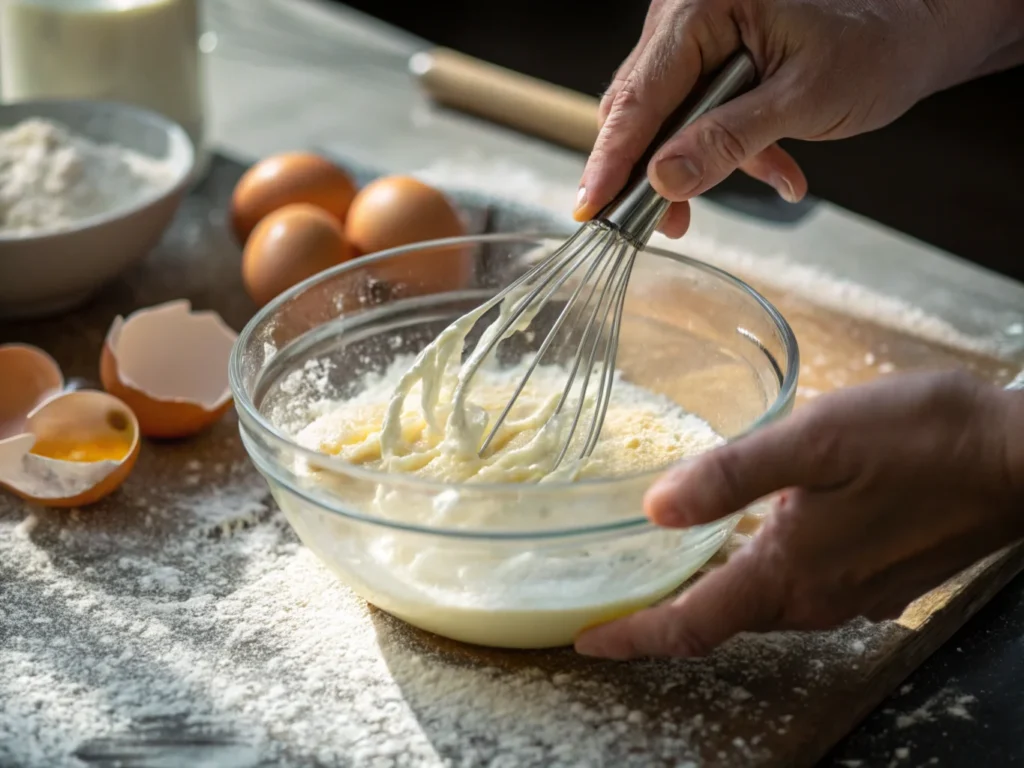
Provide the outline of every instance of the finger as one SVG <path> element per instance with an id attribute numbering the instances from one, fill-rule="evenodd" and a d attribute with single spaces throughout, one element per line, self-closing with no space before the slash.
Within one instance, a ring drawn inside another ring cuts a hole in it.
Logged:
<path id="1" fill-rule="evenodd" d="M 603 126 L 615 97 L 649 42 L 660 18 L 662 10 L 666 0 L 652 0 L 646 16 L 639 40 L 627 57 L 616 71 L 611 83 L 600 100 L 598 111 L 598 124 L 599 128 Z"/>
<path id="2" fill-rule="evenodd" d="M 670 527 L 683 527 L 707 523 L 738 511 L 772 493 L 792 487 L 834 487 L 847 481 L 851 473 L 849 461 L 842 451 L 843 433 L 834 426 L 830 410 L 830 398 L 821 398 L 796 414 L 683 464 L 665 474 L 647 492 L 644 500 L 647 516 L 657 524 Z"/>
<path id="3" fill-rule="evenodd" d="M 712 67 L 723 60 L 737 43 L 726 34 L 713 40 L 722 50 L 711 50 L 696 37 L 701 23 L 708 27 L 707 19 L 695 20 L 691 9 L 684 4 L 675 9 L 678 13 L 666 14 L 655 27 L 650 40 L 616 93 L 583 173 L 574 216 L 578 221 L 588 220 L 609 202 L 628 180 L 632 170 L 669 116 L 695 85 L 705 63 Z"/>
<path id="4" fill-rule="evenodd" d="M 589 630 L 579 636 L 575 642 L 576 651 L 584 655 L 623 660 L 644 657 L 691 657 L 704 655 L 740 631 L 766 631 L 776 628 L 781 612 L 780 594 L 769 574 L 764 574 L 755 547 L 751 546 L 735 554 L 726 564 L 704 576 L 692 587 L 675 600 Z"/>
<path id="5" fill-rule="evenodd" d="M 881 605 L 866 612 L 864 617 L 870 621 L 876 623 L 887 621 L 893 621 L 899 619 L 903 614 L 908 604 L 900 601 L 890 601 L 889 604 Z"/>
<path id="6" fill-rule="evenodd" d="M 747 160 L 739 166 L 746 174 L 773 187 L 784 200 L 791 203 L 799 202 L 807 194 L 808 183 L 805 175 L 795 159 L 777 144 L 773 144 Z"/>
<path id="7" fill-rule="evenodd" d="M 693 86 L 700 74 L 701 60 L 696 46 L 678 45 L 672 26 L 662 25 L 655 29 L 650 40 L 631 70 L 627 72 L 609 107 L 608 115 L 601 128 L 583 173 L 574 217 L 578 220 L 587 220 L 604 207 L 625 184 L 633 168 L 657 133 L 662 123 Z"/>
<path id="8" fill-rule="evenodd" d="M 659 194 L 675 202 L 691 199 L 716 185 L 743 164 L 750 162 L 774 143 L 792 131 L 792 117 L 783 107 L 786 97 L 783 78 L 776 76 L 752 90 L 709 112 L 670 138 L 656 153 L 648 167 L 650 181 Z M 795 164 L 778 167 L 781 155 L 768 155 L 777 164 L 771 170 L 792 173 Z M 801 180 L 801 173 L 785 179 L 793 188 L 806 182 Z"/>
<path id="9" fill-rule="evenodd" d="M 688 203 L 674 203 L 669 208 L 659 225 L 658 229 L 669 238 L 678 238 L 683 236 L 689 228 L 691 217 L 691 211 Z"/>

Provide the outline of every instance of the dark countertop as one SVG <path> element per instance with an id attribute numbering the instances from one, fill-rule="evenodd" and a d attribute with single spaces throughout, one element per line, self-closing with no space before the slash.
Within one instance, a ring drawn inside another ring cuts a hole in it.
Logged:
<path id="1" fill-rule="evenodd" d="M 864 768 L 889 765 L 899 748 L 909 749 L 909 758 L 897 764 L 908 766 L 1007 766 L 1024 764 L 1024 629 L 1024 575 L 1019 575 L 906 681 L 910 690 L 889 697 L 821 763 L 829 768 L 849 768 L 857 759 Z M 940 700 L 944 707 L 959 697 L 976 697 L 967 707 L 972 717 L 971 721 L 935 711 L 933 719 L 900 729 L 896 724 L 900 715 L 910 716 L 931 701 Z"/>

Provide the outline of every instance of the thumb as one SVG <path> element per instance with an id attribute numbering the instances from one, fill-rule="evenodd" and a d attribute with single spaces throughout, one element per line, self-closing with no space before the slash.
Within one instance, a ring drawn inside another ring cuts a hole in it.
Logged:
<path id="1" fill-rule="evenodd" d="M 777 627 L 781 613 L 781 593 L 773 588 L 779 580 L 764 567 L 765 559 L 751 545 L 739 551 L 724 565 L 705 575 L 676 599 L 585 631 L 576 639 L 575 648 L 582 655 L 624 660 L 642 657 L 691 657 L 704 655 L 739 632 L 772 630 Z"/>
<path id="2" fill-rule="evenodd" d="M 761 155 L 777 141 L 793 131 L 788 124 L 793 116 L 784 111 L 783 104 L 787 101 L 781 78 L 777 75 L 750 91 L 712 110 L 678 132 L 662 145 L 648 165 L 648 174 L 652 185 L 660 195 L 674 202 L 689 200 L 715 186 L 740 167 L 756 167 L 759 171 L 751 174 L 772 185 L 785 200 L 796 201 L 806 190 L 807 182 L 796 163 L 780 150 Z"/>
<path id="3" fill-rule="evenodd" d="M 830 419 L 828 410 L 818 406 L 823 401 L 817 401 L 798 413 L 683 464 L 665 474 L 648 490 L 644 500 L 647 514 L 656 524 L 671 527 L 683 527 L 704 524 L 736 512 L 774 492 L 797 486 L 816 488 L 835 486 L 845 481 L 850 473 L 837 442 L 843 438 Z"/>

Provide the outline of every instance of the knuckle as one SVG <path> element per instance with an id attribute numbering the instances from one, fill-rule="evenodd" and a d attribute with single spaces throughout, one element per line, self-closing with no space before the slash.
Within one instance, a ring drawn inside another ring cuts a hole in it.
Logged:
<path id="1" fill-rule="evenodd" d="M 802 442 L 805 462 L 820 474 L 825 482 L 834 476 L 843 464 L 843 431 L 837 428 L 825 412 L 815 414 L 806 421 Z"/>
<path id="2" fill-rule="evenodd" d="M 941 414 L 946 424 L 962 424 L 970 420 L 982 396 L 983 388 L 979 380 L 969 373 L 962 370 L 945 371 L 919 374 L 918 387 L 919 396 L 916 403 L 916 409 L 923 415 L 927 415 L 933 418 L 937 414 Z"/>
<path id="3" fill-rule="evenodd" d="M 710 463 L 710 471 L 708 479 L 709 485 L 716 497 L 722 501 L 724 505 L 733 509 L 737 506 L 742 482 L 740 463 L 734 451 L 724 450 L 718 452 Z"/>
<path id="4" fill-rule="evenodd" d="M 704 656 L 710 652 L 712 646 L 699 633 L 695 632 L 683 621 L 674 621 L 667 624 L 664 629 L 660 644 L 665 650 L 666 655 L 677 656 Z"/>
<path id="5" fill-rule="evenodd" d="M 746 141 L 735 131 L 729 126 L 718 120 L 708 118 L 699 130 L 699 143 L 704 151 L 730 166 L 738 166 L 748 157 L 749 153 Z"/>
<path id="6" fill-rule="evenodd" d="M 631 63 L 627 60 L 616 70 L 600 99 L 599 110 L 606 114 L 609 110 L 614 102 L 617 95 L 625 83 L 628 77 L 628 73 L 632 71 Z"/>
<path id="7" fill-rule="evenodd" d="M 637 81 L 635 76 L 631 75 L 618 81 L 616 92 L 610 102 L 610 111 L 631 115 L 644 109 L 646 104 L 644 89 Z"/>
<path id="8" fill-rule="evenodd" d="M 606 104 L 606 113 L 603 129 L 599 135 L 594 150 L 597 155 L 615 161 L 621 154 L 623 145 L 633 143 L 634 135 L 644 109 L 644 98 L 630 81 L 625 80 L 608 96 Z"/>

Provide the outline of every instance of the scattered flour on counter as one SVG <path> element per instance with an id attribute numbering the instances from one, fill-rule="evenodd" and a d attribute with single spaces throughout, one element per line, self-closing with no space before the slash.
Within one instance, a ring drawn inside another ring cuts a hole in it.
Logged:
<path id="1" fill-rule="evenodd" d="M 577 192 L 575 187 L 553 184 L 542 179 L 533 171 L 509 160 L 476 152 L 469 152 L 459 160 L 441 159 L 413 174 L 426 183 L 447 188 L 497 196 L 501 198 L 532 206 L 541 206 L 556 214 L 564 217 L 567 227 L 573 224 L 571 213 L 575 203 Z"/>
<path id="2" fill-rule="evenodd" d="M 67 228 L 84 219 L 125 207 L 156 190 L 167 186 L 175 180 L 172 168 L 166 163 L 146 157 L 119 145 L 102 145 L 75 134 L 61 124 L 41 119 L 29 119 L 0 132 L 0 234 L 35 234 Z"/>
<path id="3" fill-rule="evenodd" d="M 94 510 L 23 514 L 23 506 L 0 494 L 0 765 L 67 768 L 138 763 L 139 754 L 159 755 L 152 764 L 216 765 L 231 768 L 322 765 L 479 766 L 677 765 L 766 765 L 806 724 L 820 722 L 819 694 L 862 679 L 848 670 L 904 633 L 892 625 L 857 622 L 835 632 L 740 636 L 706 659 L 609 664 L 578 658 L 570 650 L 527 655 L 481 650 L 427 638 L 359 601 L 301 545 L 268 497 L 265 486 L 243 457 L 238 466 L 216 464 L 217 479 L 170 496 L 127 482 L 114 512 L 99 522 Z M 966 710 L 971 702 L 955 694 L 929 706 L 932 713 Z M 810 692 L 808 697 L 779 693 L 779 679 Z"/>
<path id="4" fill-rule="evenodd" d="M 924 723 L 933 722 L 942 716 L 969 721 L 974 719 L 967 706 L 977 702 L 977 698 L 969 694 L 962 694 L 948 687 L 941 690 L 918 707 L 912 711 L 897 714 L 895 718 L 895 724 L 897 728 L 902 729 L 910 728 Z"/>
<path id="5" fill-rule="evenodd" d="M 13 535 L 23 538 L 28 538 L 35 529 L 39 523 L 39 518 L 34 514 L 30 513 L 18 524 L 13 529 Z"/>
<path id="6" fill-rule="evenodd" d="M 723 245 L 719 240 L 692 231 L 686 237 L 685 250 L 687 254 L 774 289 L 788 291 L 817 305 L 858 319 L 870 321 L 891 329 L 917 336 L 924 340 L 969 352 L 998 355 L 1004 348 L 1000 340 L 968 335 L 957 329 L 952 324 L 898 298 L 881 294 L 865 286 L 835 277 L 816 267 L 797 263 L 783 255 L 760 255 Z M 679 252 L 682 246 L 656 233 L 651 245 Z"/>
<path id="7" fill-rule="evenodd" d="M 301 545 L 267 498 L 265 486 L 247 469 L 229 473 L 218 494 L 199 504 L 194 489 L 164 500 L 152 489 L 126 487 L 126 500 L 142 517 L 127 530 L 106 531 L 91 515 L 38 511 L 34 528 L 0 501 L 0 765 L 82 768 L 161 750 L 165 760 L 240 768 L 262 765 L 536 766 L 698 764 L 722 751 L 728 764 L 762 764 L 788 729 L 795 710 L 778 710 L 760 692 L 776 689 L 779 676 L 812 690 L 831 684 L 831 672 L 859 641 L 869 654 L 886 630 L 858 623 L 838 632 L 798 636 L 771 634 L 737 639 L 709 658 L 690 662 L 652 661 L 623 666 L 585 660 L 568 651 L 524 655 L 481 650 L 430 639 L 358 600 Z M 153 528 L 187 515 L 186 528 L 154 540 Z M 37 606 L 42 599 L 48 606 L 43 624 Z"/>

